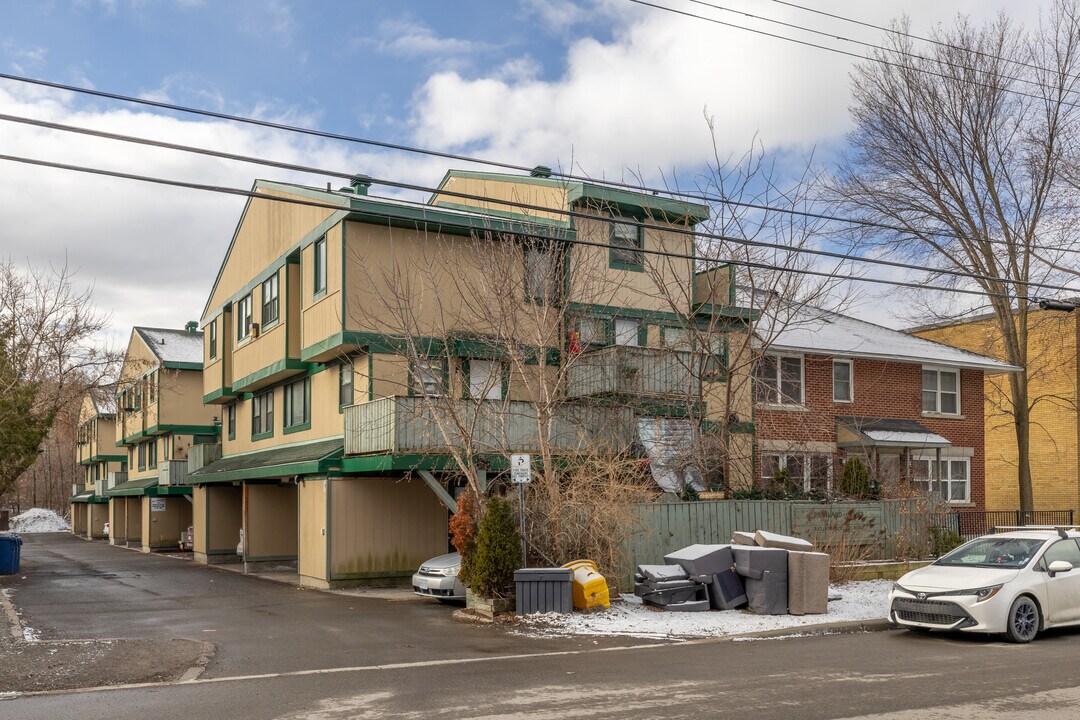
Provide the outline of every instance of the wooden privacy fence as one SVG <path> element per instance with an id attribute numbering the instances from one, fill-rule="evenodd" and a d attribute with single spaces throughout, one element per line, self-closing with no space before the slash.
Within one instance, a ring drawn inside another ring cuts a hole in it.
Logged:
<path id="1" fill-rule="evenodd" d="M 801 537 L 814 543 L 819 550 L 831 551 L 835 561 L 839 558 L 854 560 L 887 560 L 901 557 L 924 556 L 929 549 L 932 520 L 925 500 L 888 500 L 823 504 L 804 502 L 756 500 L 723 500 L 648 504 L 638 506 L 639 531 L 629 539 L 626 556 L 629 566 L 619 575 L 625 580 L 630 579 L 637 564 L 661 564 L 664 554 L 692 544 L 729 544 L 733 532 L 762 530 Z"/>

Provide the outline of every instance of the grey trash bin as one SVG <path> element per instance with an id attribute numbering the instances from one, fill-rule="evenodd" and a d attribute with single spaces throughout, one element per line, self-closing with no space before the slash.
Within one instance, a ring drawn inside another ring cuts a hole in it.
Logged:
<path id="1" fill-rule="evenodd" d="M 553 612 L 567 614 L 573 612 L 572 592 L 573 570 L 558 568 L 527 568 L 515 571 L 516 607 L 516 615 Z"/>

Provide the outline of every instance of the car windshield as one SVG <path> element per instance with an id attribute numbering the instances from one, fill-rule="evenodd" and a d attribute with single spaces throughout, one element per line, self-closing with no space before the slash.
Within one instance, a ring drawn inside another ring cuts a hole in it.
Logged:
<path id="1" fill-rule="evenodd" d="M 1042 546 L 1046 540 L 999 537 L 978 538 L 956 549 L 937 560 L 934 565 L 959 566 L 998 567 L 1020 568 L 1025 566 Z"/>

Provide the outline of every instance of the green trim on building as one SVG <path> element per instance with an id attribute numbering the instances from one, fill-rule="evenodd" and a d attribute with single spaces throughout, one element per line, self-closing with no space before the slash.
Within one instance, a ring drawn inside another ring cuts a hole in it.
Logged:
<path id="1" fill-rule="evenodd" d="M 343 450 L 343 442 L 339 437 L 330 439 L 256 451 L 243 454 L 224 457 L 189 475 L 188 484 L 197 485 L 276 478 L 298 475 L 323 474 L 338 466 Z"/>
<path id="2" fill-rule="evenodd" d="M 235 398 L 236 396 L 231 387 L 227 386 L 224 386 L 213 391 L 203 396 L 203 404 L 215 404 L 214 401 L 226 398 Z"/>
<path id="3" fill-rule="evenodd" d="M 138 440 L 142 438 L 169 433 L 186 435 L 203 434 L 216 434 L 220 431 L 220 427 L 216 425 L 188 425 L 167 424 L 163 425 L 155 425 L 143 431 L 140 431 L 117 442 L 117 447 L 121 447 L 133 444 Z"/>
<path id="4" fill-rule="evenodd" d="M 168 369 L 182 370 L 203 371 L 203 363 L 199 362 L 164 361 L 160 363 L 161 367 Z"/>
<path id="5" fill-rule="evenodd" d="M 286 358 L 273 363 L 244 377 L 234 380 L 231 387 L 234 392 L 246 391 L 250 387 L 270 377 L 280 373 L 299 371 L 308 371 L 310 367 L 308 362 L 301 360 Z"/>

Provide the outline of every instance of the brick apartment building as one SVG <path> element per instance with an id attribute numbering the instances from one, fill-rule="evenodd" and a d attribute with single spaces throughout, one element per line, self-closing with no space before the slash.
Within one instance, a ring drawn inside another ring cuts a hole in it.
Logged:
<path id="1" fill-rule="evenodd" d="M 858 454 L 883 486 L 903 482 L 940 493 L 954 507 L 985 508 L 983 376 L 1010 372 L 1018 369 L 990 358 L 835 313 L 805 306 L 776 334 L 755 371 L 755 420 L 760 484 L 767 487 L 777 467 L 785 467 L 805 489 L 829 490 L 847 457 Z"/>

